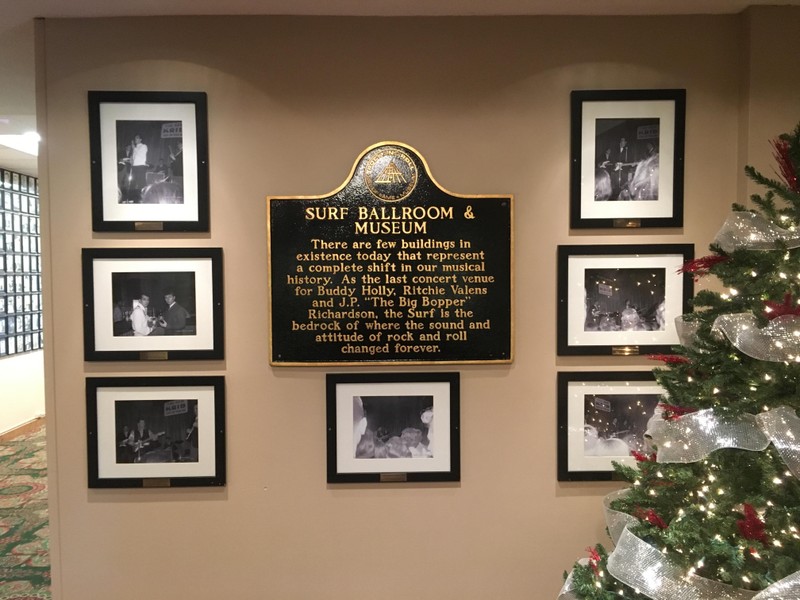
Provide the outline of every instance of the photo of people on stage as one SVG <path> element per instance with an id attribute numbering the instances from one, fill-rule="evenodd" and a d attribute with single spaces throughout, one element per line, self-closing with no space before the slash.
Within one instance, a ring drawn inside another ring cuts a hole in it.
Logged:
<path id="1" fill-rule="evenodd" d="M 658 200 L 659 184 L 659 141 L 660 119 L 654 118 L 609 119 L 604 118 L 595 120 L 595 201 L 636 201 Z"/>
<path id="2" fill-rule="evenodd" d="M 434 432 L 433 428 L 434 410 L 432 396 L 354 396 L 353 401 L 354 458 L 434 458 Z"/>
<path id="3" fill-rule="evenodd" d="M 151 336 L 196 335 L 196 305 L 195 272 L 175 272 L 127 273 L 112 273 L 113 315 L 113 331 L 115 336 Z"/>
<path id="4" fill-rule="evenodd" d="M 584 331 L 665 331 L 665 286 L 666 272 L 664 268 L 634 268 L 612 269 L 585 269 L 585 312 Z"/>
<path id="5" fill-rule="evenodd" d="M 116 463 L 153 463 L 198 462 L 199 458 L 198 439 L 198 399 L 183 399 L 179 400 L 145 400 L 115 401 Z"/>
<path id="6" fill-rule="evenodd" d="M 648 421 L 653 415 L 660 398 L 659 394 L 585 394 L 584 399 L 584 455 L 589 456 L 607 456 L 628 457 L 632 451 L 644 453 L 651 451 L 650 446 L 644 436 Z"/>
<path id="7" fill-rule="evenodd" d="M 116 120 L 118 187 L 118 203 L 123 204 L 180 204 L 184 203 L 183 180 L 183 148 L 182 121 L 140 121 Z"/>

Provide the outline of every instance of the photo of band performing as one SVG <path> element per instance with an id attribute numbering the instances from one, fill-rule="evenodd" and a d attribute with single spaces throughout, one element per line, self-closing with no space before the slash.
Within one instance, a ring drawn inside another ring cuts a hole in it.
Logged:
<path id="1" fill-rule="evenodd" d="M 585 269 L 585 314 L 584 331 L 665 331 L 665 283 L 666 273 L 664 268 L 613 268 L 609 269 Z"/>
<path id="2" fill-rule="evenodd" d="M 595 201 L 637 201 L 659 200 L 659 118 L 604 119 L 595 120 L 596 134 L 595 157 Z"/>
<path id="3" fill-rule="evenodd" d="M 198 462 L 198 399 L 183 399 L 181 400 L 136 400 L 115 402 L 115 427 L 117 444 L 116 463 L 153 463 Z"/>
<path id="4" fill-rule="evenodd" d="M 644 453 L 650 451 L 649 444 L 645 437 L 648 422 L 653 415 L 660 398 L 659 394 L 585 394 L 584 399 L 584 455 L 589 456 L 609 456 L 628 457 L 632 451 Z"/>
<path id="5" fill-rule="evenodd" d="M 118 180 L 118 203 L 123 204 L 180 204 L 184 203 L 183 168 L 183 147 L 182 122 L 148 121 L 137 121 L 117 120 L 116 125 Z"/>

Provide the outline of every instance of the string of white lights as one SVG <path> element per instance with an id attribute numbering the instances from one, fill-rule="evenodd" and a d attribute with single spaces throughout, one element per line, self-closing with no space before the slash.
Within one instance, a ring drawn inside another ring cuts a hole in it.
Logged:
<path id="1" fill-rule="evenodd" d="M 608 494 L 604 501 L 607 528 L 616 548 L 608 555 L 606 567 L 611 576 L 652 600 L 800 600 L 800 570 L 770 585 L 759 592 L 744 590 L 688 572 L 671 562 L 666 555 L 632 533 L 630 527 L 639 522 L 637 517 L 612 509 L 612 502 L 628 494 L 629 489 Z M 793 475 L 800 476 L 800 420 L 792 408 L 782 406 L 756 415 L 742 415 L 736 418 L 720 418 L 711 408 L 666 421 L 658 412 L 648 425 L 648 434 L 656 445 L 658 463 L 688 463 L 703 460 L 716 450 L 729 447 L 762 452 L 772 443 Z M 744 313 L 719 316 L 712 330 L 727 337 L 738 350 L 758 360 L 774 362 L 800 362 L 800 318 L 794 315 L 785 315 L 773 318 L 767 327 L 759 328 L 754 314 Z M 728 253 L 740 248 L 755 250 L 775 250 L 780 245 L 789 248 L 800 248 L 800 235 L 793 226 L 786 230 L 753 212 L 735 212 L 728 217 L 715 238 L 715 244 Z M 689 323 L 682 329 L 683 319 L 679 316 L 677 323 L 683 345 L 689 347 L 694 341 L 697 324 Z M 573 573 L 569 573 L 557 600 L 577 600 Z M 605 578 L 605 573 L 597 571 L 597 578 Z M 591 564 L 585 560 L 578 564 Z"/>
<path id="2" fill-rule="evenodd" d="M 636 517 L 610 508 L 612 501 L 623 497 L 628 493 L 628 489 L 610 493 L 604 500 L 605 515 L 609 533 L 616 547 L 609 555 L 607 563 L 608 573 L 616 579 L 634 589 L 638 593 L 654 600 L 800 600 L 800 570 L 774 583 L 759 592 L 740 589 L 686 572 L 672 562 L 661 552 L 632 533 L 629 527 L 639 521 Z M 556 600 L 576 600 L 573 573 L 570 572 Z M 605 573 L 598 571 L 598 577 L 604 577 Z M 584 558 L 579 564 L 589 564 Z"/>

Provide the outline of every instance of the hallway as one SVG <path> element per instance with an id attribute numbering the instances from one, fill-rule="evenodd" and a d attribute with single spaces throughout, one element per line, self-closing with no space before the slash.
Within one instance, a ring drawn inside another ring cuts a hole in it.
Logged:
<path id="1" fill-rule="evenodd" d="M 4 435 L 0 440 L 0 600 L 48 600 L 52 598 L 50 591 L 49 527 L 47 501 L 47 473 L 45 427 L 45 419 L 38 419 L 30 424 Z"/>

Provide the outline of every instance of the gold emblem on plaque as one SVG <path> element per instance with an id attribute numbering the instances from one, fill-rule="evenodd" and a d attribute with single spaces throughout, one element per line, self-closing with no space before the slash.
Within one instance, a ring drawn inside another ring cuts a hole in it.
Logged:
<path id="1" fill-rule="evenodd" d="M 416 165 L 412 158 L 400 148 L 394 147 L 385 147 L 377 149 L 368 156 L 364 168 L 364 180 L 369 191 L 377 198 L 388 201 L 396 201 L 401 200 L 411 194 L 417 184 L 418 174 Z"/>

